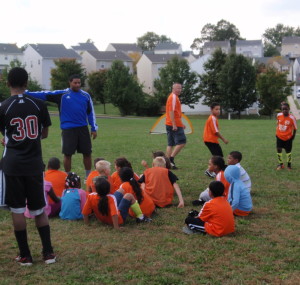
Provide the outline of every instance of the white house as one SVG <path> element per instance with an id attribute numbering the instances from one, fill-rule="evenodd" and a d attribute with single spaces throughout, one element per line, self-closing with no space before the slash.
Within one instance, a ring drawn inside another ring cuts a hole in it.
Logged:
<path id="1" fill-rule="evenodd" d="M 262 40 L 237 40 L 236 45 L 236 54 L 241 54 L 247 57 L 263 57 L 263 47 Z"/>
<path id="2" fill-rule="evenodd" d="M 0 75 L 4 69 L 9 66 L 11 61 L 17 60 L 21 62 L 23 62 L 23 53 L 21 49 L 17 47 L 17 45 L 16 44 L 12 44 L 0 43 Z"/>
<path id="3" fill-rule="evenodd" d="M 293 58 L 300 57 L 300 37 L 283 37 L 282 42 L 281 51 L 281 55 L 284 56 L 292 57 Z"/>
<path id="4" fill-rule="evenodd" d="M 130 72 L 133 73 L 133 60 L 127 55 L 123 52 L 115 51 L 85 51 L 82 55 L 82 64 L 85 68 L 88 74 L 95 71 L 107 69 L 111 68 L 113 61 L 118 60 L 122 61 L 123 62 L 125 66 L 129 67 Z"/>
<path id="5" fill-rule="evenodd" d="M 82 55 L 84 51 L 90 51 L 95 50 L 93 51 L 98 51 L 97 47 L 93 44 L 95 43 L 78 43 L 78 45 L 76 46 L 71 46 L 71 48 L 75 50 L 79 55 Z"/>
<path id="6" fill-rule="evenodd" d="M 171 42 L 171 43 L 164 42 L 162 43 L 158 43 L 158 44 L 154 49 L 154 53 L 157 54 L 176 54 L 181 55 L 182 53 L 182 48 L 181 44 Z"/>
<path id="7" fill-rule="evenodd" d="M 137 53 L 142 54 L 142 49 L 135 43 L 111 43 L 107 46 L 106 51 L 112 51 L 117 52 L 115 51 L 122 52 L 123 52 L 127 54 Z"/>
<path id="8" fill-rule="evenodd" d="M 137 68 L 137 74 L 138 80 L 140 84 L 143 84 L 143 91 L 149 95 L 153 95 L 154 89 L 154 80 L 159 77 L 159 70 L 164 67 L 166 66 L 167 62 L 173 58 L 174 56 L 178 56 L 179 55 L 169 54 L 162 54 L 144 53 L 138 62 L 136 66 Z M 181 58 L 182 58 L 180 54 L 179 56 Z"/>
<path id="9" fill-rule="evenodd" d="M 202 49 L 203 49 L 203 55 L 212 54 L 218 49 L 221 49 L 223 53 L 229 54 L 231 50 L 230 41 L 226 40 L 227 41 L 213 41 L 205 42 Z"/>
<path id="10" fill-rule="evenodd" d="M 72 49 L 66 49 L 63 44 L 29 44 L 26 48 L 24 52 L 24 56 L 23 61 L 26 67 L 26 69 L 31 76 L 31 78 L 36 80 L 41 85 L 43 89 L 47 89 L 47 90 L 51 88 L 51 80 L 50 82 L 51 74 L 51 70 L 56 67 L 53 60 L 63 59 L 61 58 L 70 59 L 75 59 L 79 62 L 81 62 L 81 57 Z"/>

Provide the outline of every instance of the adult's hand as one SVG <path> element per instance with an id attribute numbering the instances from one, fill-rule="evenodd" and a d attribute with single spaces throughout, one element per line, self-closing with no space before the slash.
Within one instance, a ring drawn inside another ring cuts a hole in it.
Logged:
<path id="1" fill-rule="evenodd" d="M 97 132 L 96 131 L 92 132 L 94 131 L 91 132 L 91 137 L 94 139 L 92 140 L 96 139 L 97 135 Z"/>

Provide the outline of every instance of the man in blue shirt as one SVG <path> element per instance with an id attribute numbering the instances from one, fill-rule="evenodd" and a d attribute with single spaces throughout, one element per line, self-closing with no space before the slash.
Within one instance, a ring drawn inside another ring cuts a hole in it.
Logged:
<path id="1" fill-rule="evenodd" d="M 87 177 L 91 169 L 91 153 L 92 151 L 91 136 L 94 140 L 97 136 L 98 127 L 96 121 L 95 114 L 91 97 L 88 93 L 80 89 L 81 87 L 81 80 L 79 75 L 72 75 L 69 79 L 70 88 L 63 90 L 50 91 L 32 92 L 27 92 L 25 93 L 39 99 L 59 104 L 58 105 L 60 116 L 60 124 L 62 131 L 62 152 L 64 155 L 64 167 L 66 172 L 71 172 L 71 166 L 72 156 L 76 151 L 83 154 L 83 160 Z M 91 133 L 89 133 L 88 122 L 91 127 Z"/>

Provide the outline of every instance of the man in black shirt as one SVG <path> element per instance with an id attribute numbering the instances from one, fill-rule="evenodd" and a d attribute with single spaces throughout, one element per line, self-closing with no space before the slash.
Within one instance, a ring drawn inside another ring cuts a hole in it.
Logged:
<path id="1" fill-rule="evenodd" d="M 41 139 L 48 137 L 48 128 L 51 124 L 50 117 L 46 106 L 42 101 L 23 94 L 27 85 L 28 75 L 24 68 L 17 67 L 10 70 L 8 77 L 8 85 L 12 96 L 0 104 L 0 129 L 4 137 L 4 143 L 5 147 L 2 160 L 6 189 L 5 201 L 12 213 L 12 217 L 15 235 L 19 248 L 20 252 L 16 259 L 21 265 L 32 265 L 32 259 L 27 240 L 26 220 L 24 214 L 27 205 L 31 215 L 35 216 L 35 222 L 42 242 L 43 250 L 43 258 L 46 264 L 54 263 L 56 259 L 51 243 L 49 222 L 47 216 L 44 211 L 45 199 L 43 185 L 43 166 L 41 144 Z"/>

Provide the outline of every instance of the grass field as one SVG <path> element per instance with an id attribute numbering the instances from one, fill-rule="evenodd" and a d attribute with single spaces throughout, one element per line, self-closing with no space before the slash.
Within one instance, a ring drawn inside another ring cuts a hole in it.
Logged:
<path id="1" fill-rule="evenodd" d="M 300 158 L 299 135 L 295 137 L 293 155 L 293 171 L 276 171 L 275 128 L 275 120 L 220 120 L 221 132 L 229 141 L 228 145 L 221 144 L 226 155 L 233 150 L 240 150 L 243 154 L 242 165 L 252 178 L 253 213 L 249 217 L 236 219 L 236 232 L 232 235 L 220 238 L 197 235 L 188 236 L 181 232 L 187 212 L 192 208 L 191 201 L 197 198 L 200 192 L 212 181 L 203 174 L 210 156 L 209 152 L 202 142 L 202 132 L 205 120 L 191 117 L 196 132 L 188 137 L 188 144 L 175 160 L 180 169 L 176 171 L 186 206 L 182 209 L 174 207 L 158 210 L 158 214 L 154 216 L 152 224 L 138 226 L 130 219 L 121 231 L 117 231 L 94 220 L 89 227 L 83 225 L 82 221 L 68 222 L 55 218 L 50 221 L 53 243 L 58 259 L 58 263 L 47 266 L 42 263 L 40 255 L 41 248 L 39 238 L 32 219 L 28 221 L 29 241 L 35 263 L 31 268 L 21 268 L 12 259 L 17 253 L 17 246 L 14 238 L 10 214 L 5 211 L 0 211 L 0 284 L 300 284 L 300 191 L 299 180 Z M 136 173 L 142 173 L 141 159 L 151 162 L 151 150 L 165 150 L 166 140 L 165 135 L 148 135 L 149 130 L 156 118 L 142 118 L 130 119 L 124 118 L 110 119 L 98 119 L 99 135 L 93 144 L 93 156 L 101 156 L 112 162 L 119 156 L 125 156 L 131 161 Z M 44 161 L 55 155 L 62 159 L 60 151 L 60 134 L 58 118 L 53 116 L 53 126 L 50 131 L 49 138 L 43 141 Z M 83 176 L 82 159 L 80 155 L 75 155 L 73 159 L 74 170 Z M 173 205 L 177 204 L 176 197 Z"/>

